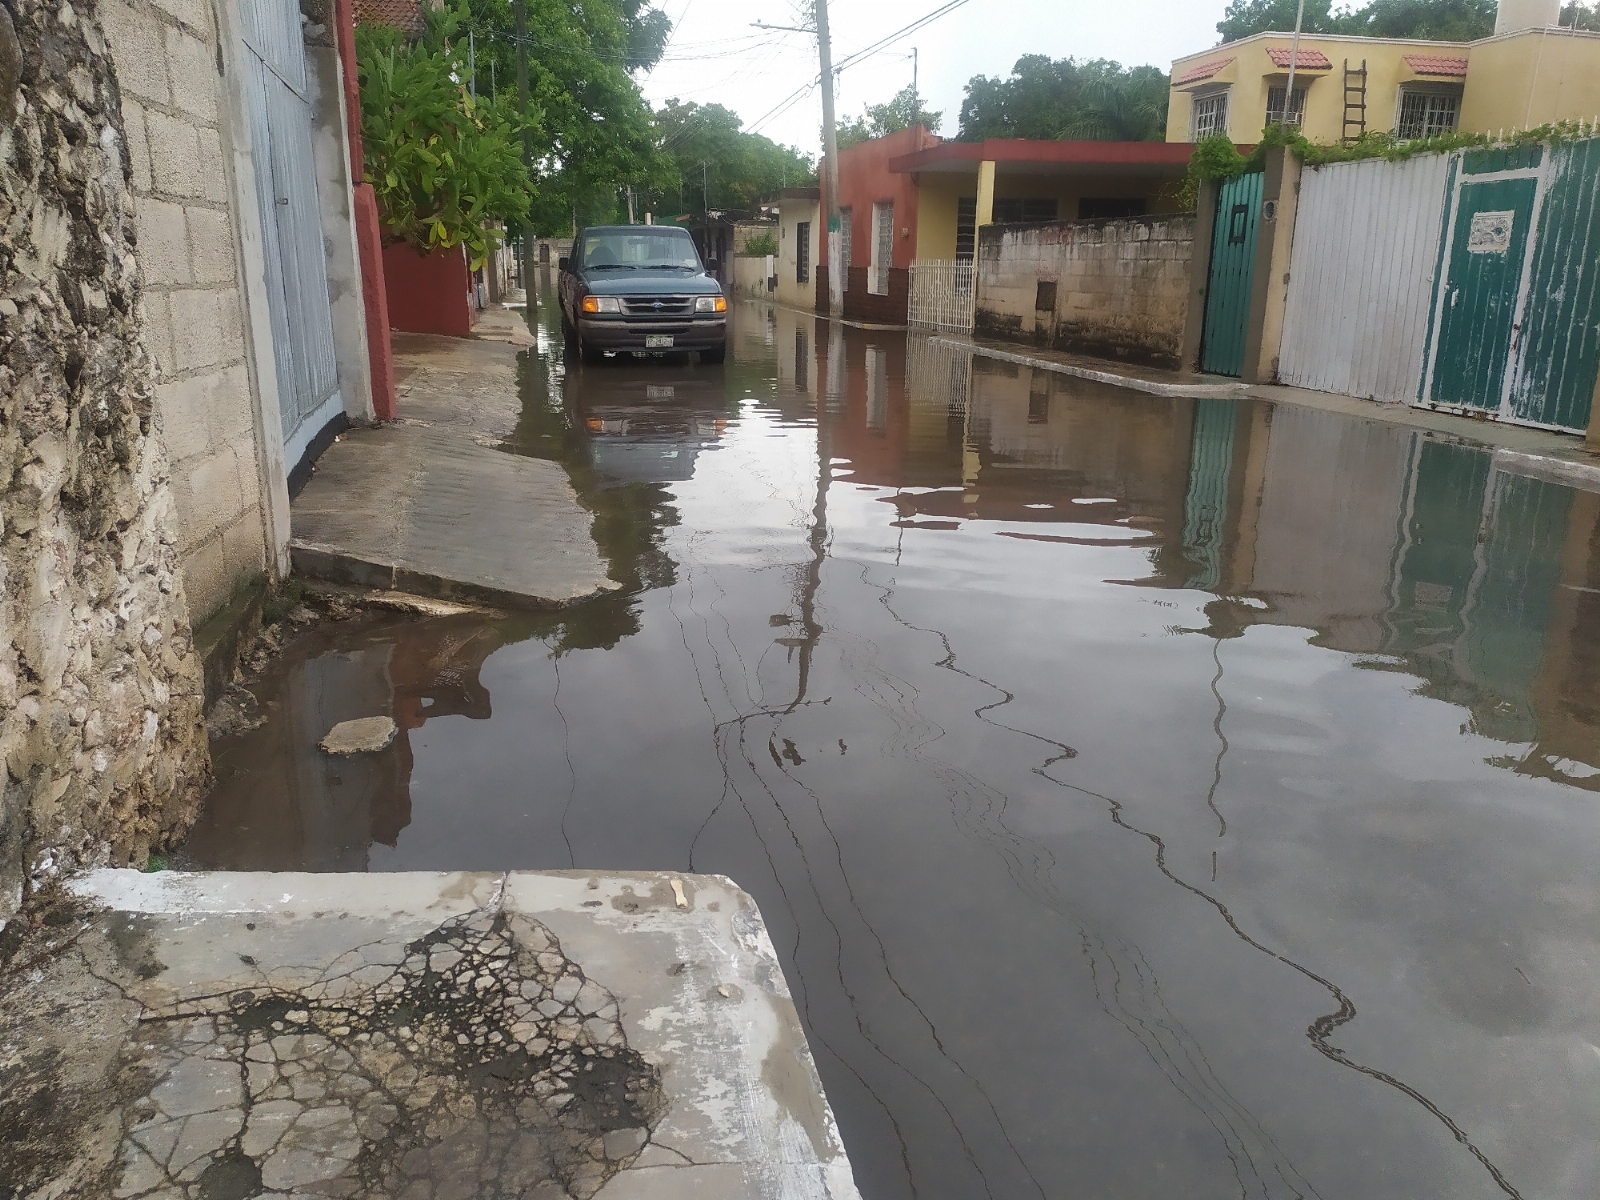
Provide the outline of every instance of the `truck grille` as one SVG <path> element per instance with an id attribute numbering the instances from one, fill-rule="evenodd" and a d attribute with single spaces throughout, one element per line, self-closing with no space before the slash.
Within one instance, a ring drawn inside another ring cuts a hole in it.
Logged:
<path id="1" fill-rule="evenodd" d="M 695 297 L 683 295 L 653 295 L 651 296 L 626 296 L 621 299 L 625 315 L 646 316 L 680 316 L 692 314 Z"/>

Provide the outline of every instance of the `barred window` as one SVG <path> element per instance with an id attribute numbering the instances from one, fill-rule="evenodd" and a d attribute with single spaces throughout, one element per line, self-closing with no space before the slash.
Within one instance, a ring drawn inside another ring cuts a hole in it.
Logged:
<path id="1" fill-rule="evenodd" d="M 805 284 L 809 282 L 811 269 L 810 259 L 811 253 L 810 238 L 811 226 L 809 222 L 799 222 L 796 226 L 796 283 Z"/>
<path id="2" fill-rule="evenodd" d="M 1408 140 L 1429 138 L 1453 132 L 1458 126 L 1461 97 L 1461 90 L 1436 87 L 1425 90 L 1417 88 L 1401 88 L 1400 109 L 1396 132 L 1399 138 Z"/>
<path id="3" fill-rule="evenodd" d="M 1305 108 L 1306 88 L 1295 87 L 1292 109 L 1287 115 L 1286 123 L 1285 103 L 1287 90 L 1286 86 L 1270 87 L 1268 92 L 1267 125 L 1287 124 L 1297 128 L 1303 125 Z"/>
<path id="4" fill-rule="evenodd" d="M 1215 134 L 1226 134 L 1228 130 L 1228 92 L 1225 90 L 1207 95 L 1194 96 L 1192 103 L 1192 140 L 1198 141 Z"/>

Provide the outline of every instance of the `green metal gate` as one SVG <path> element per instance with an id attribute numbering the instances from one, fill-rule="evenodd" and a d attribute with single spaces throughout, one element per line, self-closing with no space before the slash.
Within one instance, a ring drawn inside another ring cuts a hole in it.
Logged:
<path id="1" fill-rule="evenodd" d="M 1600 369 L 1600 215 L 1600 139 L 1553 146 L 1529 277 L 1528 306 L 1517 341 L 1515 374 L 1509 396 L 1510 418 L 1518 422 L 1571 430 L 1587 428 L 1596 379 Z"/>
<path id="2" fill-rule="evenodd" d="M 1264 174 L 1256 172 L 1229 179 L 1220 185 L 1212 242 L 1203 327 L 1201 366 L 1206 372 L 1237 377 L 1242 375 Z"/>
<path id="3" fill-rule="evenodd" d="M 1428 395 L 1434 403 L 1495 412 L 1501 409 L 1519 314 L 1527 247 L 1538 193 L 1537 158 L 1527 163 L 1522 152 L 1493 151 L 1468 154 L 1447 239 L 1446 270 L 1438 297 L 1437 345 Z"/>

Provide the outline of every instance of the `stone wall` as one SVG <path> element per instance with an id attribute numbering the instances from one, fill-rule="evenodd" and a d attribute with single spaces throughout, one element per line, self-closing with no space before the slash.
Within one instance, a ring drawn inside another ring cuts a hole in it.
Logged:
<path id="1" fill-rule="evenodd" d="M 1051 348 L 1173 368 L 1181 366 L 1183 333 L 1188 311 L 1195 218 L 1184 215 L 1017 226 L 987 226 L 980 230 L 975 328 L 979 336 L 1019 341 Z"/>
<path id="2" fill-rule="evenodd" d="M 124 145 L 117 84 L 92 4 L 13 0 L 0 8 L 0 627 L 0 756 L 0 922 L 15 913 L 25 878 L 84 861 L 134 861 L 191 822 L 210 764 L 200 714 L 200 673 L 191 638 L 174 535 L 173 499 L 156 420 L 150 364 L 139 338 L 141 300 L 135 255 L 133 171 Z"/>
<path id="3" fill-rule="evenodd" d="M 156 404 L 172 466 L 182 567 L 196 627 L 220 612 L 232 597 L 264 578 L 272 561 L 255 400 L 246 346 L 246 309 L 240 286 L 233 194 L 225 155 L 228 125 L 219 74 L 222 62 L 212 5 L 205 0 L 100 0 L 101 15 L 119 80 L 136 206 L 140 264 L 144 285 L 144 342 L 156 366 Z"/>

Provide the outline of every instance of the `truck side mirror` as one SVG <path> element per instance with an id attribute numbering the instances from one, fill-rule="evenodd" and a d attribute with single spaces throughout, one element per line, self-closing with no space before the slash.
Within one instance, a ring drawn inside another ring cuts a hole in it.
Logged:
<path id="1" fill-rule="evenodd" d="M 718 259 L 709 259 L 706 265 L 708 273 L 715 274 L 720 270 L 721 265 Z"/>
<path id="2" fill-rule="evenodd" d="M 558 258 L 558 272 L 568 272 L 570 265 L 570 257 L 562 256 Z"/>

